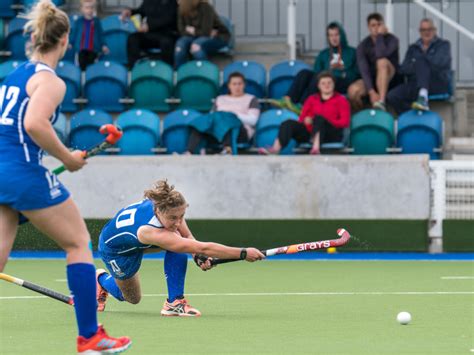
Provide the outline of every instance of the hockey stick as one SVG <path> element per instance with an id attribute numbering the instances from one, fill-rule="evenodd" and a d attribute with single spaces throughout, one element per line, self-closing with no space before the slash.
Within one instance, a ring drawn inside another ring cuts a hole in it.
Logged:
<path id="1" fill-rule="evenodd" d="M 110 124 L 102 125 L 99 130 L 101 134 L 108 134 L 104 141 L 89 150 L 84 152 L 85 154 L 85 159 L 90 157 L 96 155 L 101 152 L 117 143 L 118 139 L 119 141 L 123 134 L 120 127 Z M 53 170 L 54 175 L 58 175 L 65 171 L 66 169 L 64 165 L 63 165 Z"/>
<path id="2" fill-rule="evenodd" d="M 13 283 L 19 286 L 29 289 L 33 291 L 49 297 L 70 305 L 74 305 L 73 298 L 44 287 L 6 274 L 0 272 L 0 279 L 4 280 L 8 282 Z"/>
<path id="3" fill-rule="evenodd" d="M 351 237 L 349 233 L 345 229 L 341 228 L 336 231 L 340 238 L 336 239 L 319 241 L 310 242 L 280 247 L 261 251 L 266 256 L 270 256 L 282 254 L 291 254 L 310 251 L 313 251 L 321 249 L 326 249 L 332 247 L 339 247 L 345 245 L 349 241 Z M 211 265 L 215 265 L 237 261 L 242 259 L 212 259 Z"/>

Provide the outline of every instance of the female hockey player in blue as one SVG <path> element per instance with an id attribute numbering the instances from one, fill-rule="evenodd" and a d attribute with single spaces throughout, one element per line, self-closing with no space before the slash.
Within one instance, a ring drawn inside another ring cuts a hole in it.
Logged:
<path id="1" fill-rule="evenodd" d="M 203 255 L 210 257 L 233 259 L 241 258 L 251 262 L 265 258 L 263 254 L 255 248 L 234 248 L 215 243 L 200 242 L 195 239 L 187 225 L 184 216 L 188 205 L 183 195 L 168 184 L 165 179 L 157 182 L 153 188 L 145 192 L 143 201 L 128 206 L 121 210 L 117 214 L 103 229 L 99 238 L 99 251 L 102 259 L 109 271 L 110 275 L 104 270 L 97 269 L 98 295 L 98 310 L 103 312 L 107 297 L 109 293 L 120 301 L 126 301 L 135 305 L 141 300 L 141 291 L 138 271 L 145 252 L 166 250 L 164 262 L 164 268 L 168 289 L 168 296 L 161 311 L 162 316 L 200 316 L 200 312 L 189 305 L 184 297 L 184 287 L 187 265 L 187 253 L 193 254 L 195 261 L 201 269 L 206 270 L 211 268 L 209 257 L 202 260 L 195 255 Z"/>
<path id="2" fill-rule="evenodd" d="M 70 172 L 81 169 L 86 163 L 81 151 L 70 152 L 58 139 L 52 125 L 58 114 L 58 107 L 62 101 L 66 90 L 64 82 L 56 76 L 54 69 L 67 49 L 70 26 L 68 16 L 54 6 L 50 0 L 40 0 L 28 15 L 29 20 L 24 31 L 31 34 L 32 48 L 30 60 L 21 65 L 4 80 L 0 88 L 0 272 L 4 268 L 15 239 L 20 213 L 40 230 L 51 237 L 67 254 L 67 277 L 70 289 L 73 295 L 79 335 L 77 339 L 77 353 L 82 354 L 114 353 L 126 350 L 131 344 L 129 337 L 113 338 L 108 336 L 102 326 L 97 324 L 96 286 L 95 273 L 91 251 L 89 247 L 90 239 L 87 229 L 78 209 L 64 186 L 41 163 L 44 150 L 61 161 Z M 71 349 L 55 349 L 56 352 L 71 353 Z M 54 329 L 50 329 L 53 338 Z M 54 347 L 54 339 L 50 346 Z"/>

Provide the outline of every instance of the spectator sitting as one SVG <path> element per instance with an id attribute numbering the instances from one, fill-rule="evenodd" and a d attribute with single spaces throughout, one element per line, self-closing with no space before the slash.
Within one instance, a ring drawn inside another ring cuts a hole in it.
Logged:
<path id="1" fill-rule="evenodd" d="M 354 82 L 348 89 L 348 96 L 354 110 L 359 110 L 363 108 L 362 98 L 369 95 L 371 105 L 375 108 L 385 110 L 385 100 L 388 89 L 396 84 L 396 75 L 399 63 L 399 42 L 397 37 L 389 33 L 382 16 L 378 13 L 372 13 L 367 18 L 367 22 L 370 35 L 361 42 L 357 48 L 357 62 L 362 78 Z"/>
<path id="2" fill-rule="evenodd" d="M 96 0 L 81 0 L 80 5 L 80 10 L 82 15 L 77 18 L 70 37 L 70 48 L 73 48 L 75 53 L 78 53 L 78 59 L 81 70 L 85 70 L 88 65 L 93 64 L 98 57 L 100 53 L 108 54 L 109 50 L 105 45 L 103 39 L 103 33 L 100 19 L 95 16 L 96 10 Z"/>
<path id="3" fill-rule="evenodd" d="M 312 142 L 312 147 L 309 154 L 320 154 L 320 144 L 323 143 L 341 141 L 343 137 L 343 129 L 349 126 L 350 120 L 350 106 L 346 98 L 335 91 L 335 80 L 333 76 L 330 72 L 323 72 L 319 74 L 317 84 L 320 92 L 311 96 L 305 101 L 300 115 L 298 121 L 289 119 L 282 123 L 279 130 L 278 137 L 271 148 L 259 148 L 259 154 L 277 154 L 288 145 L 291 139 L 295 139 L 299 143 Z"/>
<path id="4" fill-rule="evenodd" d="M 189 52 L 195 60 L 207 60 L 208 55 L 215 53 L 220 49 L 228 45 L 230 38 L 230 32 L 222 22 L 212 6 L 206 0 L 180 0 L 179 4 L 178 29 L 181 36 L 176 43 L 175 52 L 175 66 L 177 68 L 186 62 Z"/>
<path id="5" fill-rule="evenodd" d="M 136 33 L 129 35 L 127 42 L 128 64 L 130 68 L 142 57 L 142 52 L 152 49 L 157 48 L 161 49 L 161 59 L 165 62 L 173 66 L 173 56 L 176 38 L 177 38 L 177 5 L 176 0 L 143 0 L 141 6 L 136 9 L 123 9 L 121 18 L 128 18 L 133 15 L 138 14 L 142 17 L 142 24 Z"/>
<path id="6" fill-rule="evenodd" d="M 405 58 L 400 68 L 400 73 L 407 76 L 407 82 L 396 87 L 389 91 L 387 98 L 388 102 L 395 110 L 399 114 L 410 109 L 410 103 L 413 109 L 424 110 L 429 110 L 428 101 L 428 93 L 436 94 L 448 92 L 450 78 L 449 78 L 451 67 L 451 54 L 449 41 L 437 37 L 436 28 L 432 20 L 428 18 L 423 18 L 420 23 L 420 38 L 408 48 Z"/>
<path id="7" fill-rule="evenodd" d="M 286 96 L 279 100 L 271 100 L 271 103 L 275 106 L 289 109 L 299 114 L 302 110 L 297 106 L 293 104 L 303 104 L 309 96 L 317 93 L 317 82 L 318 74 L 324 71 L 329 71 L 335 76 L 335 91 L 345 94 L 350 84 L 360 77 L 358 72 L 355 48 L 349 46 L 347 41 L 346 34 L 342 25 L 337 22 L 331 22 L 326 29 L 328 47 L 320 52 L 315 61 L 314 66 L 314 71 L 308 70 L 301 70 L 295 78 Z"/>
<path id="8" fill-rule="evenodd" d="M 245 81 L 244 77 L 241 73 L 235 72 L 230 74 L 228 84 L 229 95 L 221 95 L 217 97 L 214 105 L 212 111 L 217 112 L 229 112 L 235 114 L 242 123 L 237 141 L 241 143 L 249 142 L 255 131 L 255 126 L 260 114 L 260 109 L 258 100 L 255 96 L 245 93 Z M 188 145 L 188 149 L 187 154 L 194 153 L 200 144 L 203 138 L 208 138 L 212 141 L 216 140 L 202 133 L 192 127 Z M 224 147 L 222 154 L 231 154 L 231 136 L 229 131 L 225 136 L 222 143 Z"/>

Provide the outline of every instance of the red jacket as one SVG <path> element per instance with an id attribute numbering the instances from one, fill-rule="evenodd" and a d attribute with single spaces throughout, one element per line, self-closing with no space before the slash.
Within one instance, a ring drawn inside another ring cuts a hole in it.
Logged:
<path id="1" fill-rule="evenodd" d="M 332 97 L 325 101 L 321 101 L 320 93 L 308 97 L 303 106 L 302 111 L 299 117 L 299 122 L 304 123 L 304 118 L 309 117 L 313 118 L 318 115 L 323 117 L 332 125 L 337 128 L 344 128 L 349 126 L 350 122 L 350 106 L 348 100 L 342 95 L 336 92 Z M 306 129 L 312 134 L 312 125 L 306 125 Z"/>

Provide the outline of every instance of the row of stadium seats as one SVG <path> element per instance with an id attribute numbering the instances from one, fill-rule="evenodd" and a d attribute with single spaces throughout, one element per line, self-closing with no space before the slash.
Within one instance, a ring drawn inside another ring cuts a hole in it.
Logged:
<path id="1" fill-rule="evenodd" d="M 27 8 L 28 8 L 39 0 L 0 0 L 0 18 L 14 18 L 17 14 L 17 10 L 21 10 Z M 57 6 L 62 6 L 65 2 L 65 0 L 53 0 L 52 2 Z"/>
<path id="2" fill-rule="evenodd" d="M 131 20 L 122 21 L 118 15 L 112 15 L 102 19 L 101 21 L 103 32 L 103 39 L 110 52 L 106 55 L 101 55 L 101 60 L 114 61 L 123 64 L 127 64 L 127 39 L 130 34 L 136 32 L 136 28 L 134 24 Z M 28 37 L 23 34 L 23 27 L 27 20 L 22 18 L 16 17 L 11 20 L 8 25 L 7 35 L 4 40 L 4 49 L 10 53 L 10 59 L 14 60 L 21 61 L 26 59 L 25 50 L 25 45 Z M 228 46 L 221 48 L 220 53 L 231 53 L 235 42 L 235 36 L 233 26 L 228 18 L 221 16 L 221 20 L 228 28 L 231 35 L 231 39 Z M 65 60 L 74 61 L 75 53 L 71 48 L 65 55 Z M 70 16 L 71 22 L 71 26 L 74 26 L 77 15 Z M 154 50 L 153 53 L 159 52 L 159 50 Z"/>
<path id="3" fill-rule="evenodd" d="M 321 148 L 327 151 L 349 151 L 355 154 L 386 154 L 392 152 L 399 152 L 403 154 L 425 153 L 430 155 L 431 159 L 439 159 L 443 136 L 442 119 L 435 112 L 409 111 L 400 116 L 397 125 L 389 113 L 378 110 L 363 110 L 352 117 L 350 130 L 342 142 L 323 144 Z M 123 138 L 118 142 L 119 154 L 126 155 L 149 155 L 161 150 L 169 154 L 185 152 L 189 135 L 189 126 L 191 121 L 203 113 L 190 109 L 182 109 L 171 112 L 164 117 L 162 128 L 159 116 L 149 110 L 134 109 L 121 113 L 115 121 L 124 131 Z M 113 117 L 104 111 L 88 109 L 78 112 L 71 117 L 69 124 L 63 113 L 55 124 L 55 130 L 62 141 L 75 149 L 86 149 L 102 141 L 103 137 L 98 130 L 101 125 L 113 123 Z M 251 145 L 239 146 L 236 141 L 232 143 L 236 153 L 238 148 L 267 147 L 272 145 L 278 133 L 279 126 L 287 119 L 297 119 L 296 114 L 285 110 L 272 109 L 262 113 L 257 123 L 255 136 Z M 298 147 L 292 142 L 281 154 L 290 154 L 306 149 L 305 145 Z M 159 145 L 164 149 L 158 150 Z"/>
<path id="4" fill-rule="evenodd" d="M 78 112 L 78 98 L 85 97 L 88 108 L 99 108 L 113 112 L 121 112 L 125 110 L 125 102 L 132 102 L 134 107 L 148 109 L 154 111 L 169 112 L 172 108 L 171 102 L 177 103 L 178 107 L 195 109 L 201 111 L 207 111 L 211 109 L 213 100 L 218 94 L 227 92 L 226 83 L 230 74 L 236 71 L 240 72 L 247 78 L 246 92 L 261 98 L 266 96 L 267 82 L 267 72 L 261 63 L 246 61 L 236 61 L 225 67 L 222 74 L 223 80 L 221 85 L 221 74 L 217 66 L 207 61 L 191 61 L 180 67 L 175 74 L 171 66 L 161 61 L 148 60 L 138 62 L 131 71 L 130 88 L 128 84 L 128 72 L 124 66 L 115 62 L 101 61 L 88 67 L 85 73 L 85 81 L 83 86 L 81 72 L 79 67 L 70 62 L 64 61 L 60 62 L 56 70 L 57 74 L 66 82 L 67 90 L 62 106 L 62 112 Z M 280 98 L 286 93 L 294 78 L 299 71 L 309 66 L 302 61 L 284 61 L 274 65 L 269 72 L 268 96 L 272 98 Z M 0 82 L 21 63 L 17 61 L 8 61 L 0 64 Z M 125 100 L 128 95 L 133 100 Z"/>

